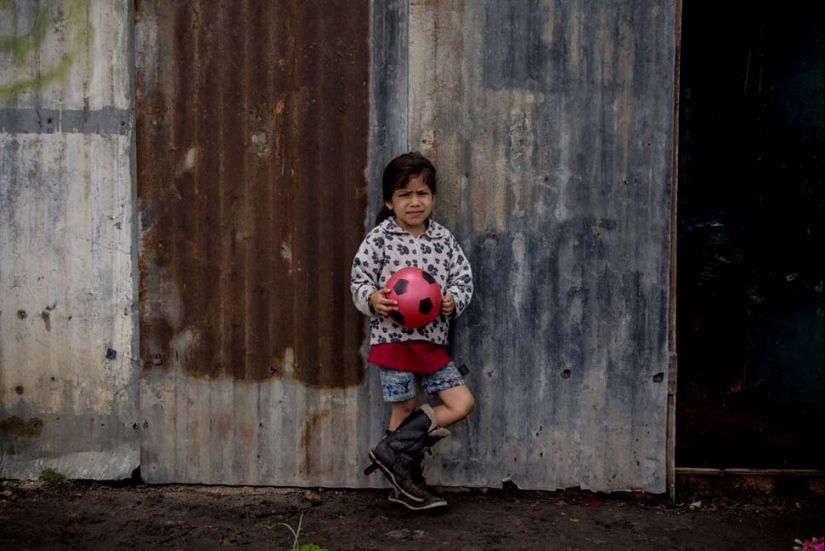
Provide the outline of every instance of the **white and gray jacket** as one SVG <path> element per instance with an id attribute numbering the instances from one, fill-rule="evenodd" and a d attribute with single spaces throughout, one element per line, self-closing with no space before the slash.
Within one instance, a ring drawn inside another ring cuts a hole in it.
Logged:
<path id="1" fill-rule="evenodd" d="M 370 344 L 419 340 L 424 340 L 443 345 L 447 344 L 449 320 L 441 314 L 432 322 L 418 329 L 403 328 L 394 323 L 391 318 L 377 315 L 372 309 L 368 299 L 371 293 L 384 287 L 393 273 L 402 268 L 413 266 L 426 270 L 436 279 L 444 295 L 450 294 L 455 300 L 455 310 L 451 317 L 456 317 L 464 311 L 473 296 L 473 280 L 471 267 L 458 242 L 451 232 L 431 219 L 425 233 L 416 238 L 396 224 L 392 216 L 371 230 L 364 239 L 353 261 L 351 276 L 351 290 L 354 303 L 358 310 L 370 317 Z"/>

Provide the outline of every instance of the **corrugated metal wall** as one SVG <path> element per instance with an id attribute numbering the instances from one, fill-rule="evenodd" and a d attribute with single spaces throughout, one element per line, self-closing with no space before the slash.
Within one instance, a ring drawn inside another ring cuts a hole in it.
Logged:
<path id="1" fill-rule="evenodd" d="M 496 486 L 507 476 L 524 488 L 665 489 L 668 261 L 674 85 L 675 12 L 670 3 L 456 2 L 374 2 L 372 16 L 371 122 L 367 120 L 368 4 L 331 3 L 322 15 L 308 4 L 141 3 L 138 16 L 140 209 L 142 222 L 143 466 L 148 480 L 364 486 L 382 482 L 359 477 L 366 450 L 384 423 L 378 385 L 363 379 L 357 349 L 362 337 L 346 288 L 349 260 L 364 230 L 364 218 L 381 204 L 377 184 L 383 164 L 400 150 L 422 149 L 436 160 L 442 175 L 438 215 L 457 231 L 477 270 L 478 296 L 456 332 L 456 352 L 474 369 L 469 382 L 480 396 L 476 413 L 441 449 L 430 475 L 446 484 Z M 335 201 L 327 200 L 331 174 L 339 187 Z M 331 287 L 316 277 L 328 273 Z"/>
<path id="2" fill-rule="evenodd" d="M 382 486 L 381 477 L 363 478 L 367 447 L 380 436 L 387 418 L 375 372 L 363 370 L 364 323 L 351 305 L 347 280 L 352 256 L 381 201 L 378 181 L 385 162 L 401 151 L 420 148 L 437 162 L 441 182 L 435 215 L 457 233 L 476 270 L 477 295 L 455 330 L 455 354 L 472 369 L 468 382 L 478 395 L 477 410 L 436 450 L 427 478 L 442 484 L 496 487 L 508 476 L 523 488 L 664 491 L 667 378 L 667 322 L 676 8 L 668 2 L 460 1 L 314 2 L 140 1 L 135 4 L 138 198 L 132 203 L 129 171 L 128 8 L 76 1 L 62 4 L 68 34 L 87 29 L 77 57 L 58 57 L 56 47 L 43 45 L 34 61 L 4 72 L 2 86 L 2 314 L 2 474 L 14 476 L 43 458 L 73 454 L 73 446 L 97 442 L 99 454 L 113 454 L 128 431 L 120 473 L 134 463 L 135 432 L 141 432 L 141 472 L 149 482 L 347 486 Z M 46 37 L 33 14 L 40 3 L 7 1 L 0 9 L 15 14 L 11 33 L 4 17 L 0 33 Z M 140 281 L 140 360 L 128 350 L 134 341 L 133 288 Z M 50 427 L 69 412 L 71 420 L 58 445 Z M 134 431 L 134 379 L 140 370 L 140 418 Z M 132 430 L 106 433 L 96 423 L 102 410 L 113 415 L 100 423 Z M 140 278 L 134 276 L 131 252 L 140 243 Z M 139 210 L 139 235 L 131 242 L 133 208 Z M 57 61 L 53 72 L 30 68 L 48 59 Z M 21 56 L 20 43 L 0 56 Z"/>
<path id="3" fill-rule="evenodd" d="M 136 297 L 132 145 L 131 17 L 129 4 L 72 0 L 49 2 L 9 0 L 0 3 L 0 256 L 0 478 L 36 478 L 44 468 L 54 468 L 70 477 L 113 479 L 128 477 L 139 463 Z"/>
<path id="4" fill-rule="evenodd" d="M 667 321 L 675 60 L 675 4 L 665 0 L 591 2 L 558 0 L 455 2 L 410 0 L 409 143 L 434 158 L 442 178 L 436 214 L 457 233 L 475 268 L 478 293 L 456 332 L 456 352 L 473 370 L 470 381 L 479 398 L 473 421 L 444 446 L 438 478 L 447 484 L 496 485 L 506 476 L 523 488 L 553 489 L 575 486 L 597 490 L 637 489 L 664 493 L 666 477 Z"/>

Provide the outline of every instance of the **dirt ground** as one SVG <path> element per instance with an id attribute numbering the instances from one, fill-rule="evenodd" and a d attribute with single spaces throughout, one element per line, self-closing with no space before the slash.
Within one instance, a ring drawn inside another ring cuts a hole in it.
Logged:
<path id="1" fill-rule="evenodd" d="M 289 550 L 294 540 L 289 530 L 277 523 L 287 523 L 295 529 L 302 518 L 300 544 L 315 544 L 331 551 L 426 550 L 672 550 L 771 551 L 792 550 L 794 538 L 808 539 L 823 533 L 823 498 L 814 496 L 781 497 L 765 496 L 732 498 L 715 495 L 683 495 L 675 505 L 653 496 L 601 495 L 578 491 L 553 492 L 493 491 L 442 491 L 450 504 L 448 511 L 437 515 L 412 514 L 387 502 L 387 491 L 323 490 L 189 486 L 157 486 L 76 482 L 58 488 L 40 481 L 3 482 L 0 491 L 0 549 L 5 550 L 183 550 L 244 549 Z"/>

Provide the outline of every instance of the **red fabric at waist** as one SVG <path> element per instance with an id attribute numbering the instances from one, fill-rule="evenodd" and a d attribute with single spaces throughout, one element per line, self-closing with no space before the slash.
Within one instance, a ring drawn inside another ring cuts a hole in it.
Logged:
<path id="1" fill-rule="evenodd" d="M 429 374 L 434 373 L 448 364 L 452 359 L 447 352 L 446 346 L 436 344 L 426 341 L 406 341 L 399 342 L 376 344 L 371 346 L 368 361 L 385 368 L 422 374 Z"/>

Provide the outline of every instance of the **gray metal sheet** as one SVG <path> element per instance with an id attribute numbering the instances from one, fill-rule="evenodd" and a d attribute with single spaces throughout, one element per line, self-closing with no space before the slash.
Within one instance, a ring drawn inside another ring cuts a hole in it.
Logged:
<path id="1" fill-rule="evenodd" d="M 448 484 L 494 486 L 509 478 L 522 488 L 543 489 L 578 487 L 601 491 L 626 490 L 665 492 L 668 291 L 675 62 L 675 4 L 665 1 L 596 2 L 551 0 L 462 2 L 410 1 L 410 144 L 435 160 L 441 181 L 435 215 L 455 231 L 475 268 L 477 295 L 456 330 L 456 354 L 473 368 L 470 383 L 479 398 L 472 417 L 439 452 L 434 478 Z"/>

